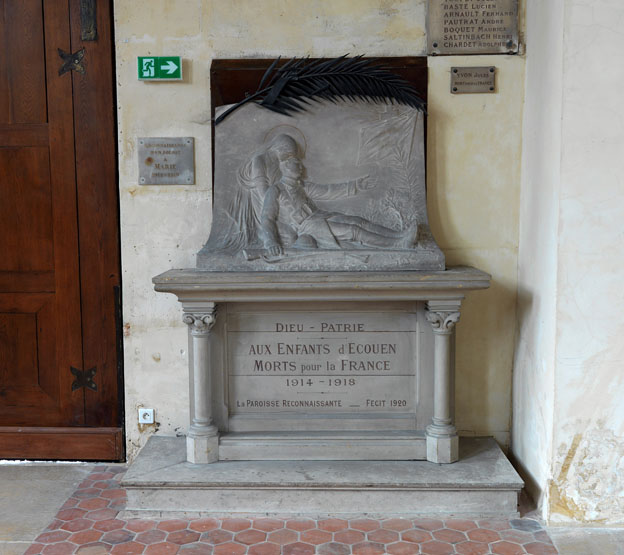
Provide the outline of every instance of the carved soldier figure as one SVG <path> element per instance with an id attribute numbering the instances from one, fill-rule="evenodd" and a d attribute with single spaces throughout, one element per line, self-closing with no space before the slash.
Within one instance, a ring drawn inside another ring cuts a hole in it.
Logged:
<path id="1" fill-rule="evenodd" d="M 283 133 L 278 135 L 266 146 L 252 154 L 246 163 L 240 168 L 237 178 L 238 184 L 254 193 L 256 202 L 260 199 L 259 211 L 261 211 L 264 197 L 269 187 L 280 179 L 281 175 L 280 163 L 291 158 L 300 159 L 301 155 L 299 144 L 289 135 Z M 347 182 L 327 185 L 322 185 L 305 182 L 306 189 L 314 189 L 313 197 L 319 200 L 331 200 L 355 195 L 358 191 L 373 188 L 377 183 L 367 175 Z"/>
<path id="2" fill-rule="evenodd" d="M 303 165 L 296 155 L 282 157 L 279 163 L 281 178 L 269 185 L 265 195 L 260 220 L 260 237 L 269 256 L 282 255 L 284 246 L 299 248 L 341 249 L 347 247 L 356 247 L 407 249 L 413 248 L 417 240 L 418 226 L 401 231 L 397 231 L 360 217 L 322 210 L 314 203 L 313 198 L 331 199 L 334 193 L 335 186 L 311 184 L 303 181 Z M 342 184 L 346 189 L 348 194 L 350 184 Z"/>

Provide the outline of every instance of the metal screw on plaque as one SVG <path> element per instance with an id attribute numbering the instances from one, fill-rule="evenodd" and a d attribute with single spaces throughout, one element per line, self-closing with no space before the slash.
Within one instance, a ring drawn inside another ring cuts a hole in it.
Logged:
<path id="1" fill-rule="evenodd" d="M 432 45 L 435 49 L 436 48 L 438 47 L 438 43 L 437 42 L 433 42 Z"/>
<path id="2" fill-rule="evenodd" d="M 457 87 L 453 87 L 453 92 L 457 92 L 458 88 L 457 90 Z"/>
<path id="3" fill-rule="evenodd" d="M 143 177 L 141 177 L 140 180 L 141 183 L 145 183 L 145 178 Z"/>
<path id="4" fill-rule="evenodd" d="M 496 70 L 495 69 L 494 67 L 490 67 L 489 69 L 490 73 L 492 73 Z"/>
<path id="5" fill-rule="evenodd" d="M 489 87 L 490 92 L 491 91 L 494 91 L 494 87 Z"/>
<path id="6" fill-rule="evenodd" d="M 454 73 L 458 73 L 458 69 L 456 68 L 454 68 L 453 71 Z"/>

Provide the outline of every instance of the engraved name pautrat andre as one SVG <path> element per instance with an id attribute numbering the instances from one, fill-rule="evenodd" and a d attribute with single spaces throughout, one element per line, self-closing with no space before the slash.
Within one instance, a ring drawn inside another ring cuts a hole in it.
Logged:
<path id="1" fill-rule="evenodd" d="M 425 191 L 423 113 L 409 106 L 344 100 L 313 103 L 305 112 L 290 116 L 275 113 L 254 104 L 243 105 L 215 128 L 215 173 L 213 223 L 209 239 L 198 255 L 198 268 L 216 271 L 272 271 L 444 269 L 444 257 L 431 235 L 427 217 Z M 217 115 L 227 110 L 229 106 L 217 107 Z"/>

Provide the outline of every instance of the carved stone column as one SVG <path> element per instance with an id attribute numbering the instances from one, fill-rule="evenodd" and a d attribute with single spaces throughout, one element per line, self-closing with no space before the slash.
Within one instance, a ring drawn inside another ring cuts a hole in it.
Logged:
<path id="1" fill-rule="evenodd" d="M 193 463 L 210 463 L 218 460 L 218 430 L 213 422 L 211 401 L 212 395 L 210 365 L 210 337 L 211 331 L 216 321 L 216 303 L 203 303 L 201 307 L 185 307 L 183 321 L 188 325 L 191 336 L 192 362 L 190 379 L 193 385 L 193 398 L 191 414 L 191 423 L 187 437 L 187 461 Z"/>
<path id="2" fill-rule="evenodd" d="M 453 422 L 452 405 L 453 386 L 454 382 L 452 373 L 454 368 L 454 362 L 451 358 L 452 354 L 452 341 L 455 325 L 460 317 L 460 308 L 461 300 L 441 300 L 427 302 L 428 311 L 426 315 L 427 319 L 431 324 L 434 332 L 434 408 L 432 422 L 426 429 L 427 453 L 427 460 L 436 463 L 451 463 L 458 460 L 458 438 L 456 429 Z"/>

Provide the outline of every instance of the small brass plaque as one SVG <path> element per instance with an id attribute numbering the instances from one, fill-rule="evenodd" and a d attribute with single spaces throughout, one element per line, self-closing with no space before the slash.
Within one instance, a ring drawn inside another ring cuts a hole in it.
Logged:
<path id="1" fill-rule="evenodd" d="M 519 45 L 518 34 L 518 0 L 428 0 L 427 38 L 429 55 L 496 54 L 517 54 Z"/>
<path id="2" fill-rule="evenodd" d="M 139 185 L 187 185 L 195 183 L 194 147 L 194 138 L 190 137 L 138 137 Z"/>
<path id="3" fill-rule="evenodd" d="M 495 93 L 495 82 L 496 68 L 493 66 L 485 66 L 483 67 L 451 67 L 451 93 L 455 94 L 476 93 Z"/>

